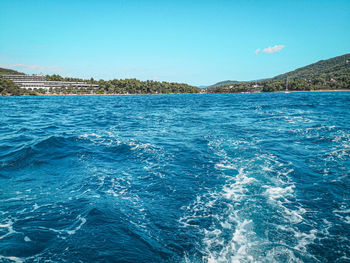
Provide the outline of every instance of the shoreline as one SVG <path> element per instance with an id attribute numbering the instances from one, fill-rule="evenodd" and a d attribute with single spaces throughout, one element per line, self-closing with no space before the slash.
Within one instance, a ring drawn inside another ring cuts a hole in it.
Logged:
<path id="1" fill-rule="evenodd" d="M 197 94 L 201 95 L 206 94 L 246 94 L 267 93 L 302 93 L 307 92 L 305 93 L 312 92 L 350 92 L 350 89 L 339 89 L 335 90 L 306 90 L 294 91 L 296 90 L 290 91 L 280 91 L 264 92 L 260 91 L 254 92 L 236 92 L 214 93 L 181 93 L 155 94 L 154 93 L 148 94 L 40 94 L 40 93 L 36 95 L 0 95 L 0 97 L 11 97 L 40 96 L 124 96 L 145 95 L 184 95 Z"/>
<path id="2" fill-rule="evenodd" d="M 292 91 L 276 91 L 270 93 L 288 93 L 303 92 L 339 92 L 350 91 L 350 89 L 338 89 L 336 90 L 308 90 Z M 262 93 L 269 93 L 271 92 L 259 92 Z"/>

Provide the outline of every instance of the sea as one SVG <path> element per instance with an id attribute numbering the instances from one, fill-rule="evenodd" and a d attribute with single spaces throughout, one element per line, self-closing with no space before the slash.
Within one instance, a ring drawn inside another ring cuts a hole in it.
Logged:
<path id="1" fill-rule="evenodd" d="M 207 94 L 103 96 L 46 96 L 0 97 L 0 262 L 265 262 L 350 262 L 350 92 L 300 92 L 295 93 Z"/>

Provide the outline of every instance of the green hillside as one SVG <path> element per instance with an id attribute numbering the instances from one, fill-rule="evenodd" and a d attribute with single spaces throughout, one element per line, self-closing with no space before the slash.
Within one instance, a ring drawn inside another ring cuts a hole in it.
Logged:
<path id="1" fill-rule="evenodd" d="M 234 83 L 234 82 L 223 81 L 209 87 L 207 92 L 212 93 L 224 93 L 247 92 L 267 92 L 284 91 L 288 89 L 288 91 L 301 91 L 324 90 L 350 90 L 350 54 L 346 54 L 341 56 L 336 57 L 326 60 L 322 60 L 317 62 L 295 70 L 269 79 L 259 80 L 255 86 L 255 81 Z M 288 86 L 287 83 L 287 77 L 288 79 Z"/>
<path id="2" fill-rule="evenodd" d="M 344 55 L 325 60 L 322 60 L 304 67 L 299 68 L 293 71 L 276 76 L 271 79 L 274 80 L 286 80 L 287 76 L 290 79 L 304 79 L 323 78 L 327 79 L 332 78 L 339 78 L 343 76 L 350 76 L 350 54 L 346 54 Z"/>
<path id="3" fill-rule="evenodd" d="M 206 88 L 214 88 L 228 86 L 239 83 L 239 81 L 225 80 L 227 81 L 222 81 L 209 86 Z"/>
<path id="4" fill-rule="evenodd" d="M 200 88 L 183 83 L 151 81 L 150 80 L 142 81 L 135 79 L 115 79 L 107 81 L 101 80 L 97 81 L 92 78 L 88 80 L 77 78 L 65 78 L 56 74 L 52 75 L 47 75 L 45 80 L 52 81 L 78 81 L 85 82 L 89 84 L 97 84 L 99 88 L 95 89 L 91 87 L 87 88 L 73 88 L 72 86 L 65 88 L 51 88 L 47 90 L 37 88 L 33 91 L 20 88 L 11 80 L 0 78 L 0 96 L 23 95 L 48 94 L 60 94 L 64 95 L 69 94 L 167 94 L 200 93 Z M 0 75 L 9 74 L 24 74 L 13 70 L 0 68 Z"/>
<path id="5" fill-rule="evenodd" d="M 17 70 L 13 70 L 4 68 L 0 68 L 0 75 L 24 75 L 24 73 L 16 71 Z"/>

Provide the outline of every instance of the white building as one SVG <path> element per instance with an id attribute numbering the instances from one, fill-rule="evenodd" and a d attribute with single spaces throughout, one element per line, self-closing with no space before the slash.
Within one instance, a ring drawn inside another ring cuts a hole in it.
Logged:
<path id="1" fill-rule="evenodd" d="M 45 76 L 39 75 L 1 75 L 0 77 L 5 79 L 9 79 L 13 81 L 15 84 L 21 88 L 34 90 L 35 89 L 44 89 L 48 90 L 51 88 L 66 88 L 71 87 L 77 89 L 86 88 L 90 88 L 97 89 L 99 85 L 93 84 L 88 84 L 84 82 L 78 82 L 56 81 L 46 81 L 46 80 Z"/>

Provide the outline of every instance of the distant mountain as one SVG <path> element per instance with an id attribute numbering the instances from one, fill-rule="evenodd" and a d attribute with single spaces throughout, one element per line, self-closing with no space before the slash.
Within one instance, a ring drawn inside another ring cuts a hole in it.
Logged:
<path id="1" fill-rule="evenodd" d="M 215 88 L 224 86 L 228 86 L 234 84 L 240 83 L 239 81 L 227 80 L 226 81 L 222 81 L 209 86 L 206 88 Z"/>
<path id="2" fill-rule="evenodd" d="M 236 84 L 248 82 L 263 82 L 268 81 L 283 80 L 285 81 L 287 77 L 291 80 L 306 79 L 323 78 L 327 79 L 334 78 L 344 77 L 348 78 L 350 75 L 350 54 L 346 54 L 344 55 L 332 58 L 326 60 L 322 60 L 317 62 L 297 69 L 271 78 L 258 80 L 246 81 L 236 81 L 228 80 L 219 82 L 209 86 L 206 88 L 212 88 L 227 87 Z"/>
<path id="3" fill-rule="evenodd" d="M 25 75 L 24 73 L 16 71 L 17 70 L 13 70 L 4 68 L 0 68 L 0 75 Z"/>
<path id="4" fill-rule="evenodd" d="M 312 64 L 296 69 L 296 70 L 279 75 L 272 78 L 269 80 L 286 80 L 287 76 L 290 79 L 296 79 L 294 80 L 300 79 L 323 78 L 336 78 L 345 75 L 350 76 L 350 54 L 346 54 L 344 55 L 325 60 L 322 60 Z"/>
<path id="5" fill-rule="evenodd" d="M 296 70 L 279 75 L 272 78 L 248 82 L 226 81 L 220 82 L 211 86 L 209 86 L 207 92 L 212 93 L 225 93 L 248 92 L 264 92 L 287 91 L 303 91 L 326 90 L 350 90 L 350 54 L 346 54 L 341 56 L 336 57 L 326 60 L 322 60 L 312 64 L 296 69 Z M 289 81 L 287 82 L 287 77 Z"/>

